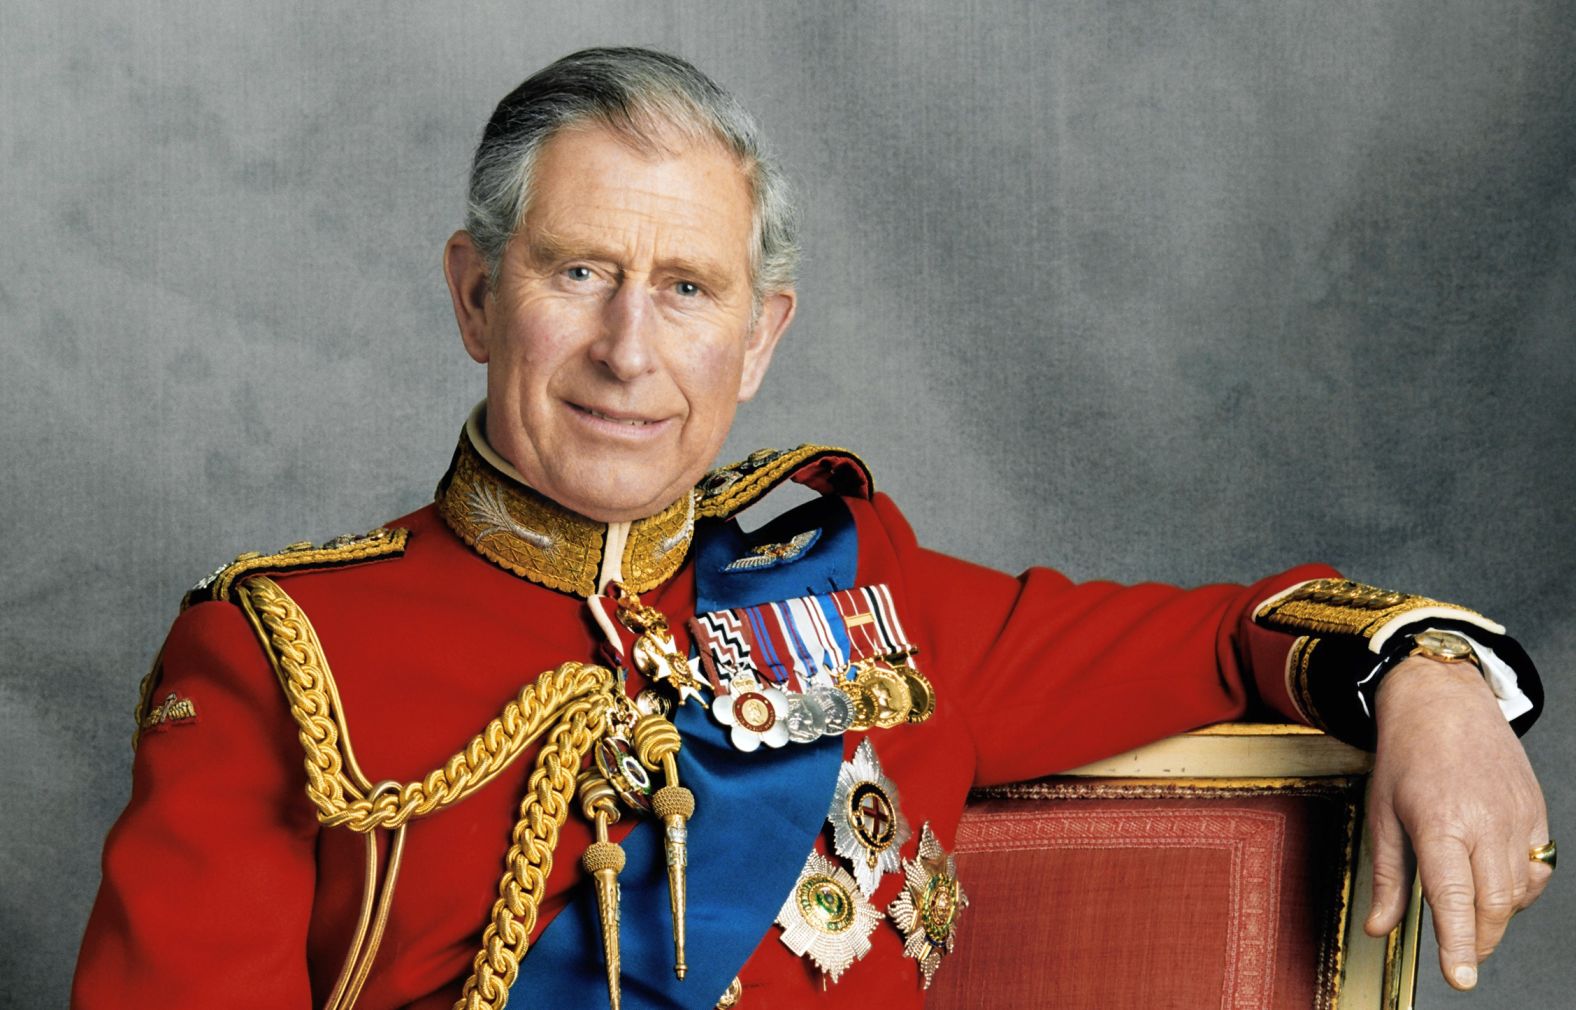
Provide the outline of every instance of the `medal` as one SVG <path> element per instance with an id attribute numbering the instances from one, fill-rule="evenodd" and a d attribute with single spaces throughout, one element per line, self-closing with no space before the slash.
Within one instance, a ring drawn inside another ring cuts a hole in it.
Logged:
<path id="1" fill-rule="evenodd" d="M 875 709 L 871 697 L 856 680 L 842 680 L 837 686 L 837 690 L 845 696 L 850 710 L 850 728 L 858 732 L 872 728 L 875 723 Z"/>
<path id="2" fill-rule="evenodd" d="M 944 853 L 928 822 L 923 825 L 916 859 L 904 861 L 904 889 L 888 908 L 888 913 L 905 937 L 904 954 L 917 960 L 923 976 L 923 986 L 928 988 L 944 954 L 952 952 L 955 939 L 956 917 L 968 902 L 957 880 L 954 856 Z"/>
<path id="3" fill-rule="evenodd" d="M 671 700 L 660 692 L 650 688 L 639 691 L 634 700 L 634 708 L 639 715 L 655 714 L 660 716 L 667 717 L 671 711 L 673 704 Z"/>
<path id="4" fill-rule="evenodd" d="M 781 939 L 796 956 L 808 956 L 834 983 L 850 965 L 871 950 L 869 936 L 883 916 L 864 896 L 846 870 L 819 853 L 812 851 L 775 921 L 783 928 Z"/>
<path id="5" fill-rule="evenodd" d="M 835 852 L 850 861 L 860 889 L 866 894 L 873 894 L 884 874 L 898 870 L 901 863 L 899 848 L 910 837 L 911 831 L 899 807 L 896 785 L 883 773 L 870 740 L 860 741 L 852 759 L 845 761 L 840 769 L 836 788 L 829 812 L 829 819 L 833 827 Z"/>
<path id="6" fill-rule="evenodd" d="M 702 692 L 703 682 L 698 679 L 686 658 L 679 653 L 664 615 L 657 608 L 643 605 L 637 594 L 629 592 L 620 584 L 609 583 L 617 593 L 617 615 L 619 622 L 637 636 L 631 651 L 631 658 L 637 670 L 653 683 L 665 685 L 677 693 L 679 705 L 694 697 L 705 707 Z"/>
<path id="7" fill-rule="evenodd" d="M 907 722 L 917 724 L 926 721 L 935 711 L 935 695 L 934 688 L 929 679 L 905 661 L 906 657 L 893 657 L 894 669 L 903 679 L 908 689 L 912 707 L 907 715 Z"/>
<path id="8" fill-rule="evenodd" d="M 752 677 L 743 675 L 732 678 L 728 692 L 713 699 L 712 712 L 718 722 L 731 728 L 730 739 L 733 746 L 742 752 L 754 752 L 764 743 L 769 747 L 780 748 L 790 740 L 788 696 L 780 688 L 763 685 Z"/>
<path id="9" fill-rule="evenodd" d="M 783 689 L 787 697 L 790 741 L 805 743 L 824 735 L 922 722 L 935 712 L 935 689 L 929 680 L 912 665 L 910 657 L 916 652 L 898 618 L 891 591 L 884 584 L 779 600 L 735 609 L 699 614 L 689 622 L 701 663 L 714 688 L 723 693 L 727 679 L 742 674 Z"/>
<path id="10" fill-rule="evenodd" d="M 787 694 L 787 722 L 789 738 L 796 743 L 807 743 L 815 741 L 825 734 L 827 723 L 827 717 L 817 698 L 807 694 L 795 692 Z"/>
<path id="11" fill-rule="evenodd" d="M 909 688 L 903 677 L 896 671 L 879 661 L 866 661 L 860 665 L 855 679 L 870 699 L 872 707 L 872 723 L 879 728 L 892 728 L 907 721 L 912 707 Z"/>
<path id="12" fill-rule="evenodd" d="M 853 707 L 848 695 L 834 687 L 824 684 L 815 684 L 807 693 L 821 708 L 825 716 L 825 735 L 840 735 L 851 727 L 854 716 Z"/>

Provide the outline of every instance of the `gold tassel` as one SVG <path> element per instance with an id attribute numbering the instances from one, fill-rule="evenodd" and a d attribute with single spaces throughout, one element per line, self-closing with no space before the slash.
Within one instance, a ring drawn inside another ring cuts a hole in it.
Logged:
<path id="1" fill-rule="evenodd" d="M 620 1010 L 621 985 L 619 889 L 617 877 L 625 865 L 625 855 L 621 847 L 608 839 L 608 826 L 619 819 L 614 790 L 604 778 L 589 770 L 581 774 L 579 787 L 582 813 L 595 824 L 596 839 L 581 856 L 582 868 L 593 877 L 601 926 L 611 1010 Z"/>
<path id="2" fill-rule="evenodd" d="M 675 952 L 675 976 L 682 981 L 687 973 L 686 952 L 687 882 L 687 820 L 693 815 L 695 803 L 692 792 L 679 783 L 676 756 L 680 746 L 680 733 L 673 724 L 658 714 L 643 715 L 637 722 L 633 732 L 637 756 L 648 767 L 654 770 L 661 767 L 668 783 L 654 792 L 652 799 L 653 812 L 663 822 L 665 833 L 664 851 L 666 859 Z"/>

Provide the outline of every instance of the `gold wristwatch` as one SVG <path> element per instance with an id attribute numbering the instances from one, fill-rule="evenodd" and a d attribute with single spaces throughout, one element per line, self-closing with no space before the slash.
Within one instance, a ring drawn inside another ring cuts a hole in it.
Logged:
<path id="1" fill-rule="evenodd" d="M 1481 671 L 1482 665 L 1470 641 L 1460 634 L 1447 630 L 1429 629 L 1412 636 L 1413 647 L 1408 655 L 1421 655 L 1443 663 L 1469 663 Z"/>

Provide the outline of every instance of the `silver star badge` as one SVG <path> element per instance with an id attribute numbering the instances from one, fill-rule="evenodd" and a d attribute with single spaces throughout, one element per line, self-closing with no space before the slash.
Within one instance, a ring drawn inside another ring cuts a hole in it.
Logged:
<path id="1" fill-rule="evenodd" d="M 925 989 L 929 987 L 944 954 L 951 952 L 954 946 L 957 915 L 969 903 L 957 880 L 955 858 L 944 852 L 927 822 L 923 825 L 916 859 L 904 860 L 904 889 L 888 908 L 888 913 L 905 937 L 904 953 L 918 961 Z"/>
<path id="2" fill-rule="evenodd" d="M 819 853 L 812 851 L 775 921 L 782 927 L 781 941 L 796 955 L 808 957 L 835 982 L 852 963 L 866 955 L 872 949 L 869 937 L 883 916 L 864 896 L 846 870 Z"/>
<path id="3" fill-rule="evenodd" d="M 857 882 L 865 895 L 873 894 L 884 874 L 897 871 L 901 864 L 899 849 L 912 833 L 899 807 L 897 787 L 882 770 L 868 737 L 859 744 L 853 757 L 842 764 L 828 816 L 833 828 L 835 852 L 850 861 Z"/>

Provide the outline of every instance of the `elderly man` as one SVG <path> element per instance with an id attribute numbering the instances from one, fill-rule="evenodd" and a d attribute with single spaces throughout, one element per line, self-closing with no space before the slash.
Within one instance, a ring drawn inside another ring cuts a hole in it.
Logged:
<path id="1" fill-rule="evenodd" d="M 760 454 L 707 475 L 739 404 L 754 394 L 794 313 L 794 234 L 785 191 L 748 115 L 707 77 L 675 57 L 631 49 L 578 52 L 541 71 L 498 105 L 475 156 L 466 226 L 447 243 L 444 263 L 462 342 L 487 369 L 487 400 L 472 413 L 434 504 L 366 535 L 242 556 L 198 584 L 143 686 L 133 797 L 106 843 L 103 885 L 87 931 L 73 995 L 76 1006 L 504 1006 L 747 1006 L 916 1006 L 949 946 L 960 894 L 947 852 L 970 786 L 1038 776 L 1200 724 L 1267 709 L 1378 748 L 1368 814 L 1378 845 L 1370 933 L 1388 932 L 1402 915 L 1414 850 L 1452 984 L 1468 989 L 1511 915 L 1543 890 L 1553 863 L 1541 795 L 1513 731 L 1530 724 L 1541 698 L 1532 665 L 1496 623 L 1459 607 L 1358 585 L 1313 565 L 1242 587 L 1082 586 L 1041 568 L 1015 579 L 925 550 L 856 456 L 823 446 Z M 788 479 L 820 495 L 749 533 L 734 517 Z"/>

